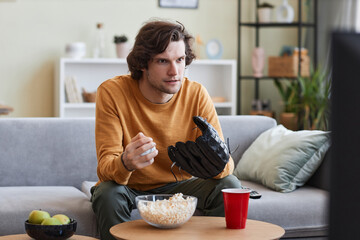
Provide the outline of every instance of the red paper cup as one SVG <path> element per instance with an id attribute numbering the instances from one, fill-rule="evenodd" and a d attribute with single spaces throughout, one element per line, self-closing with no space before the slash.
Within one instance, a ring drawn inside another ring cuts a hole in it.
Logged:
<path id="1" fill-rule="evenodd" d="M 222 190 L 223 195 L 224 205 L 226 224 L 227 228 L 232 229 L 244 229 L 246 225 L 246 222 L 248 210 L 248 205 L 250 193 L 250 189 L 229 188 Z"/>

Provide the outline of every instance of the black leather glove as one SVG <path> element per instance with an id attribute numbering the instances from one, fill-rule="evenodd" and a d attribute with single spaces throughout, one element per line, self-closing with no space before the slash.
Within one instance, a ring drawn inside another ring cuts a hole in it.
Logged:
<path id="1" fill-rule="evenodd" d="M 175 165 L 184 170 L 193 176 L 205 179 L 214 177 L 215 176 L 222 172 L 230 157 L 229 150 L 226 144 L 222 141 L 215 128 L 200 116 L 194 116 L 193 119 L 194 123 L 199 127 L 202 132 L 202 136 L 198 137 L 195 142 L 191 141 L 183 142 L 177 142 L 174 147 L 172 145 L 168 147 L 168 154 L 171 160 Z"/>

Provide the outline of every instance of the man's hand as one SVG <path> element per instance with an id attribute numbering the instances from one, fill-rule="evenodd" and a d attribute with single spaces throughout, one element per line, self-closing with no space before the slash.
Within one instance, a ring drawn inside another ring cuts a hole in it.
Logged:
<path id="1" fill-rule="evenodd" d="M 194 141 L 180 142 L 176 142 L 175 146 L 168 146 L 168 155 L 173 163 L 193 176 L 205 179 L 211 178 L 216 176 L 222 172 L 229 160 L 230 156 L 229 149 L 219 136 L 215 128 L 203 118 L 199 116 L 194 116 L 193 121 L 202 132 L 202 136 L 200 136 Z"/>
<path id="2" fill-rule="evenodd" d="M 147 137 L 141 132 L 139 132 L 135 137 L 131 139 L 131 141 L 125 148 L 125 150 L 122 156 L 122 160 L 125 167 L 127 169 L 130 171 L 143 168 L 150 165 L 154 162 L 154 157 L 158 156 L 158 151 L 155 147 L 156 145 L 152 138 L 148 137 Z M 143 153 L 153 148 L 154 146 L 155 150 L 147 154 L 142 156 Z"/>

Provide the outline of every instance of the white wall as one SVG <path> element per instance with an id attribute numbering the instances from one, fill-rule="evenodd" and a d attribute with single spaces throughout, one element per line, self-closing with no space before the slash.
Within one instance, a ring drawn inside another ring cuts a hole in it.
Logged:
<path id="1" fill-rule="evenodd" d="M 77 41 L 83 41 L 87 43 L 89 55 L 96 22 L 104 22 L 108 46 L 106 50 L 108 57 L 115 57 L 115 52 L 112 40 L 115 34 L 126 34 L 132 43 L 137 32 L 144 22 L 153 17 L 170 18 L 182 22 L 191 34 L 200 36 L 205 43 L 212 38 L 218 38 L 224 46 L 224 59 L 237 59 L 237 0 L 199 0 L 199 8 L 195 10 L 189 9 L 167 9 L 158 7 L 158 0 L 0 0 L 0 102 L 14 107 L 15 111 L 8 116 L 13 117 L 53 117 L 53 96 L 54 66 L 60 57 L 64 56 L 65 43 Z M 288 42 L 294 42 L 296 35 L 278 31 L 265 33 L 267 37 L 261 43 L 271 49 L 269 53 L 277 54 L 279 50 L 279 44 L 278 37 Z M 253 84 L 249 82 L 242 85 L 242 113 L 248 113 L 253 95 Z M 244 35 L 243 41 L 244 47 L 242 53 L 243 59 L 250 59 L 253 37 Z M 271 86 L 262 88 L 261 97 L 274 99 L 278 101 L 277 92 L 272 87 L 272 83 L 264 83 Z M 244 13 L 254 13 L 251 7 L 252 0 L 244 0 Z M 249 63 L 243 60 L 245 68 L 252 72 Z M 205 57 L 204 48 L 201 57 Z M 278 3 L 282 1 L 272 0 Z"/>

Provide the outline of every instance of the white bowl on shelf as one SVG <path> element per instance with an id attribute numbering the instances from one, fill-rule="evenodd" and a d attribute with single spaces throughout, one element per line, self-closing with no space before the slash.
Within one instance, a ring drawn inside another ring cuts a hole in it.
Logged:
<path id="1" fill-rule="evenodd" d="M 66 57 L 71 58 L 78 59 L 83 58 L 86 54 L 86 44 L 83 42 L 74 42 L 66 45 L 65 49 Z"/>

